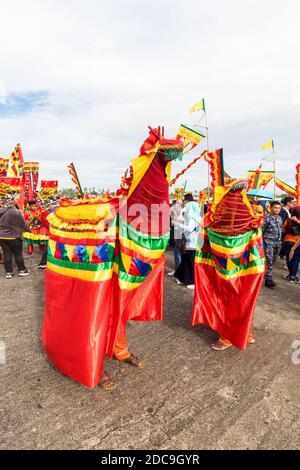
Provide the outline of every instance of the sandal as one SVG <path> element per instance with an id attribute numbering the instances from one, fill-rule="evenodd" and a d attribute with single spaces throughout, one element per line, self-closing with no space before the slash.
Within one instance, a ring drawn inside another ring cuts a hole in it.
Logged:
<path id="1" fill-rule="evenodd" d="M 108 374 L 104 372 L 102 377 L 100 383 L 99 382 L 100 387 L 106 391 L 112 391 L 116 389 L 117 388 L 117 384 L 112 380 Z"/>
<path id="2" fill-rule="evenodd" d="M 248 340 L 248 344 L 250 344 L 251 345 L 256 343 L 256 340 L 253 338 L 249 339 Z"/>
<path id="3" fill-rule="evenodd" d="M 219 340 L 216 343 L 212 344 L 211 348 L 216 351 L 223 351 L 233 346 L 231 345 L 233 344 L 225 344 Z"/>
<path id="4" fill-rule="evenodd" d="M 127 363 L 133 366 L 138 368 L 140 370 L 144 369 L 144 363 L 141 359 L 137 357 L 132 354 L 130 354 L 130 356 L 126 359 L 123 362 Z"/>

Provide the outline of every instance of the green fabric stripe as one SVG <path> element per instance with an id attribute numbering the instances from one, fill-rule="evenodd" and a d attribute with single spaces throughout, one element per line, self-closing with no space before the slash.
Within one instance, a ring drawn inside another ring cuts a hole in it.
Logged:
<path id="1" fill-rule="evenodd" d="M 224 270 L 216 266 L 215 269 L 222 274 L 227 275 L 233 275 L 241 272 L 242 271 L 247 270 L 251 268 L 256 268 L 254 267 L 262 266 L 265 264 L 265 260 L 263 259 L 259 259 L 252 262 L 247 263 L 240 266 L 233 270 Z"/>
<path id="2" fill-rule="evenodd" d="M 249 241 L 256 231 L 252 230 L 243 235 L 235 236 L 225 236 L 218 234 L 210 229 L 208 227 L 207 232 L 208 230 L 209 241 L 213 243 L 221 246 L 227 248 L 232 248 L 241 247 L 249 244 Z"/>
<path id="3" fill-rule="evenodd" d="M 214 260 L 214 257 L 212 253 L 205 253 L 201 251 L 201 249 L 196 252 L 196 257 L 197 257 L 205 259 L 209 259 Z"/>
<path id="4" fill-rule="evenodd" d="M 223 149 L 220 149 L 220 164 L 221 180 L 221 186 L 224 186 L 225 182 L 224 173 L 224 164 L 223 153 Z"/>
<path id="5" fill-rule="evenodd" d="M 215 269 L 222 274 L 227 275 L 233 275 L 245 270 L 256 267 L 265 265 L 265 259 L 261 258 L 257 259 L 257 260 L 243 264 L 239 266 L 235 269 L 233 270 L 229 270 L 223 269 L 218 266 L 214 266 Z M 212 254 L 199 252 L 197 255 L 200 259 L 206 259 L 213 260 L 214 262 L 214 257 Z"/>
<path id="6" fill-rule="evenodd" d="M 197 130 L 194 129 L 187 126 L 188 125 L 181 124 L 181 128 L 182 127 L 204 138 L 206 137 L 206 136 Z"/>
<path id="7" fill-rule="evenodd" d="M 143 248 L 151 250 L 165 250 L 168 245 L 170 236 L 170 232 L 161 237 L 152 237 L 147 234 L 143 234 L 139 231 L 132 227 L 124 221 L 124 219 L 120 217 L 120 221 L 119 230 L 121 236 L 127 239 L 132 241 Z"/>
<path id="8" fill-rule="evenodd" d="M 64 260 L 59 260 L 55 258 L 51 255 L 50 250 L 48 250 L 48 262 L 60 267 L 65 268 L 77 270 L 94 271 L 111 270 L 113 265 L 113 262 L 108 262 L 97 264 L 71 262 Z"/>
<path id="9" fill-rule="evenodd" d="M 119 270 L 118 278 L 122 280 L 131 283 L 141 283 L 149 276 L 144 277 L 140 276 L 133 276 L 129 274 L 126 272 Z"/>
<path id="10" fill-rule="evenodd" d="M 25 244 L 32 245 L 45 245 L 45 247 L 48 243 L 48 240 L 32 240 L 24 238 L 23 241 Z"/>

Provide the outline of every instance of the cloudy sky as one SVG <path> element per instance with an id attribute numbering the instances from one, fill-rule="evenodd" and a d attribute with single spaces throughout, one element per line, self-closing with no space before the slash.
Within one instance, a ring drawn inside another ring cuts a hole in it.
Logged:
<path id="1" fill-rule="evenodd" d="M 211 148 L 224 148 L 226 170 L 233 176 L 244 176 L 249 167 L 255 169 L 266 154 L 260 146 L 272 137 L 275 142 L 279 177 L 294 185 L 295 166 L 300 160 L 300 0 L 212 0 L 208 1 L 198 0 L 60 0 L 0 0 L 0 157 L 8 157 L 17 141 L 22 143 L 26 161 L 41 161 L 41 178 L 48 179 L 58 178 L 62 186 L 72 186 L 65 166 L 74 160 L 83 185 L 115 189 L 131 158 L 138 155 L 140 146 L 147 133 L 147 125 L 164 125 L 168 137 L 175 137 L 179 124 L 192 122 L 188 110 L 193 103 L 204 97 L 207 107 Z M 207 167 L 201 162 L 188 175 L 188 189 L 201 189 L 207 183 Z M 173 167 L 174 175 L 194 157 L 197 153 L 187 156 Z M 265 162 L 263 169 L 271 169 L 272 164 Z"/>

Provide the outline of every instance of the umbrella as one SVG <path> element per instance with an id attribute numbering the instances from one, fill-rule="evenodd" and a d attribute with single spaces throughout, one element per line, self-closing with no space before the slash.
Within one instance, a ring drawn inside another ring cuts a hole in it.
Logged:
<path id="1" fill-rule="evenodd" d="M 267 199 L 274 199 L 274 195 L 270 192 L 265 190 L 259 189 L 254 189 L 247 192 L 248 197 L 249 196 L 254 197 L 261 197 Z"/>

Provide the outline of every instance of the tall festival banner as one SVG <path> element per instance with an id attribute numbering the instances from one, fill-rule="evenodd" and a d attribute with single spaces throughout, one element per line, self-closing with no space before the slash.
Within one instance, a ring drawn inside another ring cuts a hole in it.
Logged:
<path id="1" fill-rule="evenodd" d="M 15 148 L 10 157 L 9 161 L 9 165 L 8 172 L 7 176 L 13 178 L 21 178 L 22 176 L 24 160 L 22 151 L 21 147 L 22 146 L 18 143 Z"/>
<path id="2" fill-rule="evenodd" d="M 22 207 L 26 207 L 29 200 L 36 199 L 37 193 L 37 189 L 39 170 L 39 162 L 25 162 L 23 165 L 22 188 L 21 201 Z"/>
<path id="3" fill-rule="evenodd" d="M 84 196 L 80 182 L 76 171 L 74 163 L 71 163 L 67 168 L 69 169 L 69 173 L 72 177 L 72 181 L 75 185 L 76 186 L 76 190 L 81 199 L 82 198 L 85 197 Z"/>
<path id="4" fill-rule="evenodd" d="M 211 184 L 213 193 L 214 193 L 215 187 L 218 186 L 224 186 L 225 178 L 224 172 L 223 149 L 219 149 L 205 154 L 205 159 L 208 163 L 210 168 Z"/>
<path id="5" fill-rule="evenodd" d="M 32 179 L 32 189 L 33 199 L 35 199 L 37 195 L 37 190 L 39 175 L 39 163 L 37 162 L 33 162 L 26 164 L 29 165 L 31 177 Z"/>

